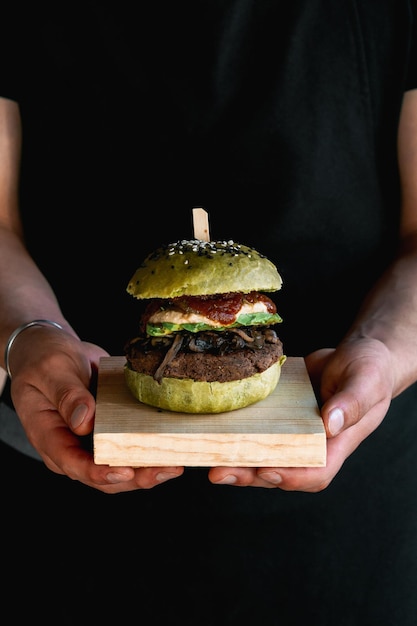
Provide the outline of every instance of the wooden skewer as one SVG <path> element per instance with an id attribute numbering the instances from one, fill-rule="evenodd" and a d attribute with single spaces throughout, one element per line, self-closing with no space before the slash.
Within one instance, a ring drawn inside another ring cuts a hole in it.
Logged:
<path id="1" fill-rule="evenodd" d="M 194 238 L 204 241 L 210 241 L 209 225 L 208 220 L 208 213 L 202 208 L 193 208 L 193 218 Z"/>

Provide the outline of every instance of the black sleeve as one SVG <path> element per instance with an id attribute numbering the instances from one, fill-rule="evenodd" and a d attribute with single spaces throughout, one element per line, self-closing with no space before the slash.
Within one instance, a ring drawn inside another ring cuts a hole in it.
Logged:
<path id="1" fill-rule="evenodd" d="M 409 61 L 407 70 L 406 83 L 405 85 L 407 90 L 417 88 L 417 0 L 411 0 L 410 4 L 411 20 L 412 18 L 411 27 L 411 33 L 409 51 Z"/>
<path id="2" fill-rule="evenodd" d="M 19 100 L 19 85 L 21 77 L 20 64 L 23 57 L 22 47 L 24 47 L 24 36 L 25 26 L 15 18 L 17 13 L 14 6 L 7 6 L 4 11 L 2 9 L 2 17 L 0 29 L 0 97 L 3 97 L 15 100 Z M 15 3 L 7 3 L 7 5 L 12 5 Z"/>

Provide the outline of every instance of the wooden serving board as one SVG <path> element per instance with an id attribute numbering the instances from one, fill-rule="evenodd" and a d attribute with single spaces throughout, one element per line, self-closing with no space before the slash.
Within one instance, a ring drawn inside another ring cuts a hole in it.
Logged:
<path id="1" fill-rule="evenodd" d="M 264 400 L 242 409 L 218 414 L 190 414 L 169 412 L 142 404 L 133 397 L 125 383 L 123 370 L 125 357 L 105 357 L 100 360 L 98 379 L 96 417 L 93 437 L 95 463 L 113 466 L 197 466 L 204 467 L 221 466 L 290 467 L 324 466 L 326 462 L 326 434 L 303 358 L 288 357 L 282 368 L 280 380 L 274 392 Z"/>

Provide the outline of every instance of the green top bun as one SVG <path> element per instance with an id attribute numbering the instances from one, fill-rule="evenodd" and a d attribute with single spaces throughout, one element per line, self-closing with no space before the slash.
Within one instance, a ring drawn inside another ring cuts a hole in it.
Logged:
<path id="1" fill-rule="evenodd" d="M 169 298 L 178 297 L 186 295 L 195 296 L 235 292 L 248 293 L 252 291 L 274 292 L 282 288 L 282 279 L 273 263 L 253 248 L 230 241 L 206 241 L 196 239 L 192 240 L 182 240 L 160 247 L 149 255 L 133 275 L 127 287 L 127 292 L 138 299 Z"/>

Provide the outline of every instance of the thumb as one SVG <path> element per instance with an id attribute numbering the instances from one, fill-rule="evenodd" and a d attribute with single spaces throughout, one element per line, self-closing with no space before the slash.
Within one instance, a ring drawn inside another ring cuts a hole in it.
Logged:
<path id="1" fill-rule="evenodd" d="M 71 393 L 66 396 L 62 404 L 66 416 L 68 417 L 67 422 L 71 429 L 78 435 L 85 435 L 90 433 L 93 428 L 96 405 L 95 397 L 97 389 L 97 380 L 100 357 L 109 356 L 108 352 L 96 345 L 88 342 L 81 342 L 85 351 L 85 355 L 88 365 L 88 371 L 90 376 L 88 388 L 75 384 Z M 85 382 L 87 386 L 87 378 Z"/>
<path id="2" fill-rule="evenodd" d="M 321 408 L 321 413 L 328 436 L 331 437 L 361 421 L 366 416 L 371 416 L 373 421 L 381 422 L 390 404 L 392 395 L 392 389 L 389 383 L 389 378 L 384 376 L 384 369 L 365 360 L 356 361 L 341 369 L 334 366 L 334 362 L 330 360 L 323 373 L 321 388 L 321 394 L 324 402 Z"/>
<path id="3" fill-rule="evenodd" d="M 72 431 L 81 436 L 88 434 L 92 431 L 93 427 L 95 411 L 95 402 L 93 397 L 90 402 L 88 398 L 78 399 L 73 408 L 69 408 L 69 425 Z"/>

